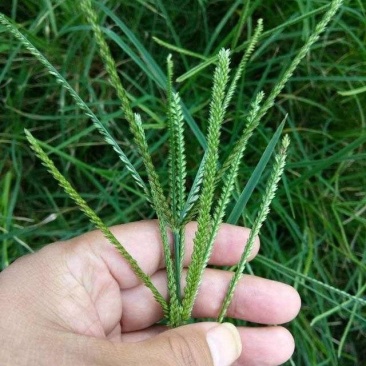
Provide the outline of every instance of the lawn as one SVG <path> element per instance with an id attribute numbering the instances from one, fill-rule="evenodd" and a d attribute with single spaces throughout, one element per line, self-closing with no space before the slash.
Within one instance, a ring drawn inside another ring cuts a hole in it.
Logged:
<path id="1" fill-rule="evenodd" d="M 287 326 L 295 336 L 296 351 L 288 365 L 361 365 L 366 358 L 366 194 L 366 119 L 366 7 L 361 0 L 346 0 L 326 30 L 297 69 L 252 137 L 236 182 L 234 197 L 238 197 L 280 123 L 286 119 L 284 130 L 291 138 L 286 170 L 261 235 L 261 253 L 247 270 L 261 276 L 289 283 L 297 288 L 302 298 L 302 309 L 297 319 Z M 238 92 L 229 107 L 221 138 L 220 159 L 224 160 L 236 140 L 253 97 L 261 90 L 268 94 L 317 24 L 330 1 L 323 0 L 264 1 L 192 0 L 173 1 L 153 0 L 96 0 L 100 21 L 106 28 L 106 36 L 134 109 L 142 114 L 151 155 L 164 187 L 168 186 L 167 139 L 164 81 L 167 55 L 171 52 L 175 65 L 175 86 L 185 103 L 188 183 L 192 183 L 203 154 L 213 71 L 212 58 L 224 47 L 232 50 L 232 69 L 237 66 L 259 19 L 263 19 L 264 31 L 239 83 Z M 57 166 L 94 210 L 109 225 L 154 217 L 154 213 L 121 161 L 69 95 L 34 57 L 0 25 L 0 204 L 1 270 L 17 258 L 52 242 L 76 236 L 94 227 L 51 177 L 30 149 L 24 134 L 25 127 L 38 138 Z M 71 1 L 15 0 L 1 3 L 0 11 L 15 21 L 24 35 L 43 53 L 107 126 L 144 179 L 144 171 L 114 91 L 109 82 L 90 29 Z M 239 224 L 251 227 L 269 174 L 267 168 L 240 218 Z"/>

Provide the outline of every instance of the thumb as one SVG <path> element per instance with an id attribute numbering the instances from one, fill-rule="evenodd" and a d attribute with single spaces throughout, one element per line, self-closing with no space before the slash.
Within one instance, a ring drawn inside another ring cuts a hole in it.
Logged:
<path id="1" fill-rule="evenodd" d="M 120 350 L 120 362 L 123 362 L 123 358 L 130 360 L 133 364 L 144 365 L 176 365 L 181 366 L 188 365 L 229 366 L 239 357 L 242 349 L 239 333 L 235 326 L 229 323 L 220 324 L 216 323 L 196 323 L 169 330 L 158 335 L 144 342 L 136 343 L 131 348 L 131 344 L 122 344 Z"/>

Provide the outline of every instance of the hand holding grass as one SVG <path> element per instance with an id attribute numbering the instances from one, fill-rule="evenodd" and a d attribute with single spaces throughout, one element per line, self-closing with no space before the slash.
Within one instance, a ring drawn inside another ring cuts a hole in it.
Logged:
<path id="1" fill-rule="evenodd" d="M 266 364 L 277 365 L 287 360 L 293 352 L 294 342 L 287 329 L 277 326 L 259 328 L 239 327 L 235 333 L 233 326 L 220 328 L 217 323 L 207 322 L 188 325 L 171 330 L 157 323 L 163 316 L 162 308 L 154 299 L 151 291 L 142 285 L 128 264 L 100 232 L 95 231 L 68 241 L 49 245 L 37 253 L 23 258 L 13 264 L 0 275 L 0 312 L 7 315 L 0 318 L 1 359 L 3 364 L 22 365 L 107 365 L 136 364 L 183 365 L 188 364 L 207 365 L 228 365 L 233 363 L 242 345 L 242 351 L 236 365 Z M 262 324 L 281 324 L 294 318 L 299 310 L 300 302 L 297 292 L 288 285 L 252 276 L 244 276 L 240 281 L 228 311 L 228 316 Z M 149 276 L 158 290 L 167 297 L 167 283 L 161 241 L 157 221 L 145 221 L 117 226 L 111 229 L 116 238 L 126 243 L 126 248 Z M 193 310 L 193 317 L 205 318 L 216 317 L 233 273 L 207 268 Z M 239 261 L 242 251 L 242 246 L 249 234 L 249 230 L 235 226 L 223 224 L 219 230 L 209 264 L 220 266 L 233 265 Z M 186 253 L 183 259 L 183 279 L 191 256 L 194 233 L 197 228 L 196 223 L 188 223 L 186 233 Z M 207 335 L 214 335 L 214 329 L 222 331 L 217 338 L 221 343 L 215 346 L 220 360 L 213 363 Z M 257 240 L 251 256 L 251 260 L 260 247 Z"/>
<path id="2" fill-rule="evenodd" d="M 121 103 L 121 108 L 130 127 L 136 149 L 145 167 L 145 174 L 141 176 L 105 125 L 94 113 L 67 81 L 9 20 L 0 14 L 0 21 L 48 70 L 92 121 L 107 143 L 113 147 L 156 214 L 158 222 L 133 224 L 110 230 L 57 168 L 40 143 L 26 130 L 26 136 L 33 150 L 60 185 L 101 232 L 87 235 L 57 246 L 52 246 L 33 256 L 35 262 L 23 276 L 31 283 L 22 282 L 25 295 L 31 290 L 28 299 L 10 292 L 6 298 L 18 297 L 29 305 L 26 313 L 34 318 L 35 326 L 29 329 L 27 317 L 22 327 L 23 339 L 30 352 L 27 359 L 40 357 L 34 363 L 53 361 L 53 357 L 64 357 L 66 364 L 113 364 L 122 360 L 127 364 L 170 364 L 229 365 L 237 358 L 242 342 L 243 351 L 237 364 L 278 364 L 289 358 L 293 349 L 293 338 L 281 327 L 239 328 L 239 333 L 231 326 L 219 326 L 215 323 L 199 323 L 183 326 L 194 318 L 215 318 L 221 323 L 226 316 L 266 324 L 278 324 L 293 319 L 299 308 L 299 297 L 291 287 L 242 274 L 247 261 L 255 252 L 255 239 L 269 212 L 269 208 L 284 168 L 289 140 L 288 135 L 283 138 L 264 191 L 249 239 L 243 237 L 243 229 L 222 224 L 231 198 L 243 155 L 250 138 L 262 118 L 272 106 L 288 80 L 341 5 L 342 0 L 333 0 L 324 16 L 267 97 L 260 91 L 254 96 L 243 121 L 243 130 L 226 158 L 220 154 L 221 130 L 236 87 L 263 29 L 260 20 L 234 75 L 230 77 L 230 50 L 222 49 L 219 53 L 213 79 L 205 151 L 192 186 L 188 188 L 185 151 L 184 116 L 179 94 L 173 90 L 173 62 L 168 56 L 167 73 L 167 124 L 169 140 L 168 168 L 169 188 L 167 193 L 154 166 L 144 126 L 143 115 L 134 112 L 105 39 L 91 0 L 82 0 L 81 10 L 93 30 L 106 71 Z M 248 183 L 229 217 L 241 215 L 245 205 L 273 151 L 283 128 L 281 123 Z M 15 319 L 2 329 L 18 323 L 23 309 L 11 306 L 9 310 L 0 304 L 0 310 L 13 314 Z M 213 329 L 226 333 L 227 337 L 212 337 L 220 341 L 216 352 L 211 353 L 209 346 Z M 236 274 L 207 268 L 207 264 L 222 266 L 238 264 Z M 48 272 L 41 286 L 28 275 L 42 270 Z M 44 355 L 33 355 L 32 342 L 36 350 L 45 338 Z M 17 345 L 11 338 L 7 349 L 24 349 L 23 342 Z M 181 328 L 171 330 L 155 325 L 162 317 L 168 326 Z M 197 220 L 196 230 L 186 224 L 193 219 Z M 13 362 L 13 352 L 3 355 Z M 212 362 L 215 355 L 226 358 Z M 16 281 L 16 272 L 7 282 Z M 11 290 L 20 286 L 8 286 Z M 24 259 L 26 265 L 31 259 Z"/>

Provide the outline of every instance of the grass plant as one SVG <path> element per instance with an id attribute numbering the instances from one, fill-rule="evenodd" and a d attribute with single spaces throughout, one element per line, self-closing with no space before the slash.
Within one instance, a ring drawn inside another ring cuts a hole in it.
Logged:
<path id="1" fill-rule="evenodd" d="M 182 14 L 187 14 L 185 30 L 177 31 L 178 13 L 173 4 L 138 2 L 81 2 L 85 21 L 76 16 L 68 2 L 39 9 L 26 0 L 22 6 L 38 15 L 29 21 L 23 8 L 10 3 L 1 10 L 9 17 L 1 17 L 4 58 L 0 72 L 5 110 L 1 137 L 5 152 L 1 162 L 2 268 L 26 252 L 35 249 L 34 242 L 45 243 L 89 230 L 91 225 L 78 215 L 73 200 L 104 233 L 130 263 L 141 279 L 153 291 L 171 327 L 191 321 L 191 312 L 220 222 L 241 223 L 253 229 L 217 320 L 223 320 L 237 282 L 243 272 L 253 239 L 263 224 L 262 245 L 263 253 L 248 271 L 294 284 L 302 294 L 305 309 L 291 327 L 297 341 L 297 351 L 290 364 L 357 364 L 363 357 L 361 340 L 366 322 L 364 311 L 365 252 L 361 249 L 365 235 L 363 174 L 365 133 L 363 84 L 366 79 L 360 61 L 365 51 L 357 25 L 362 24 L 365 11 L 361 2 L 322 1 L 294 2 L 289 5 L 272 2 L 236 2 L 212 16 L 213 4 L 206 2 L 182 3 Z M 166 302 L 123 249 L 108 233 L 108 225 L 155 216 L 159 219 L 167 267 L 170 299 Z M 180 288 L 184 247 L 184 225 L 194 218 L 198 223 L 194 251 L 185 289 Z M 282 172 L 289 139 L 283 138 L 272 169 L 267 168 L 283 130 L 291 137 L 290 160 L 286 174 L 274 200 L 271 220 L 264 221 Z M 31 146 L 68 194 L 49 182 L 39 165 L 29 158 L 23 131 L 24 127 Z M 155 36 L 156 43 L 144 42 L 139 23 L 146 25 L 146 33 Z M 174 234 L 174 251 L 170 252 L 166 235 L 168 227 Z M 197 30 L 192 24 L 202 23 L 197 45 L 189 42 Z M 22 22 L 21 33 L 9 18 Z M 323 33 L 330 20 L 335 17 L 337 21 Z M 118 163 L 111 153 L 113 149 L 119 155 Z M 92 132 L 96 129 L 101 133 L 102 139 Z M 254 202 L 263 201 L 258 210 Z M 43 143 L 32 136 L 42 136 Z M 91 126 L 83 114 L 93 121 Z M 352 106 L 352 113 L 344 112 Z"/>

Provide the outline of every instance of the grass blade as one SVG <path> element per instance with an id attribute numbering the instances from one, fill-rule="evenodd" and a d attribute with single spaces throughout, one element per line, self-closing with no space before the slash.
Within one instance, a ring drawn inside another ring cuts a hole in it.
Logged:
<path id="1" fill-rule="evenodd" d="M 266 148 L 261 158 L 253 172 L 245 187 L 239 197 L 227 221 L 228 223 L 232 224 L 236 224 L 243 212 L 250 197 L 258 183 L 267 164 L 277 144 L 282 132 L 285 122 L 284 120 L 277 129 Z"/>
<path id="2" fill-rule="evenodd" d="M 238 169 L 248 142 L 258 124 L 257 119 L 257 114 L 260 108 L 260 104 L 264 96 L 264 93 L 259 93 L 252 104 L 252 108 L 247 118 L 247 125 L 245 129 L 240 142 L 237 146 L 239 147 L 230 163 L 230 167 L 228 173 L 224 178 L 224 183 L 222 188 L 220 197 L 214 211 L 212 226 L 212 228 L 206 249 L 204 261 L 204 267 L 206 267 L 212 252 L 213 244 L 219 228 L 219 225 L 222 223 L 226 208 L 229 202 L 236 178 L 238 173 Z"/>
<path id="3" fill-rule="evenodd" d="M 54 76 L 59 84 L 69 93 L 76 103 L 92 121 L 96 128 L 102 135 L 107 143 L 111 145 L 134 179 L 137 185 L 139 185 L 144 191 L 147 197 L 150 197 L 147 187 L 141 177 L 123 151 L 119 146 L 110 133 L 104 125 L 66 80 L 47 59 L 43 56 L 39 50 L 35 48 L 25 36 L 10 22 L 0 13 L 0 23 L 4 25 L 8 31 L 16 37 L 26 48 L 47 70 L 50 74 Z"/>
<path id="4" fill-rule="evenodd" d="M 32 148 L 36 154 L 41 160 L 43 164 L 48 170 L 59 184 L 65 191 L 88 217 L 93 224 L 99 229 L 108 240 L 126 260 L 130 264 L 131 268 L 139 279 L 151 290 L 156 300 L 162 307 L 165 313 L 169 310 L 165 300 L 153 284 L 149 276 L 145 274 L 136 261 L 126 250 L 123 245 L 119 242 L 109 229 L 96 214 L 87 204 L 85 200 L 80 196 L 66 179 L 58 170 L 52 161 L 43 150 L 37 141 L 28 130 L 25 130 L 26 136 Z"/>
<path id="5" fill-rule="evenodd" d="M 109 16 L 128 38 L 135 47 L 139 53 L 141 58 L 144 62 L 147 68 L 150 70 L 152 78 L 157 84 L 161 88 L 165 90 L 167 81 L 165 76 L 161 69 L 154 59 L 147 50 L 137 38 L 130 30 L 124 22 L 111 10 L 101 3 L 96 4 L 102 9 L 105 14 Z M 205 149 L 206 147 L 206 141 L 204 136 L 202 132 L 197 124 L 192 117 L 185 105 L 182 105 L 183 114 L 185 119 L 201 146 Z"/>
<path id="6" fill-rule="evenodd" d="M 250 233 L 244 250 L 234 275 L 230 283 L 218 317 L 218 321 L 222 322 L 226 314 L 228 308 L 233 298 L 235 289 L 241 277 L 248 258 L 252 250 L 256 236 L 258 235 L 262 225 L 266 218 L 269 212 L 269 207 L 275 195 L 278 183 L 284 170 L 287 149 L 289 145 L 290 141 L 287 135 L 283 138 L 280 151 L 275 158 L 275 163 L 264 194 L 262 198 L 262 202 Z"/>

